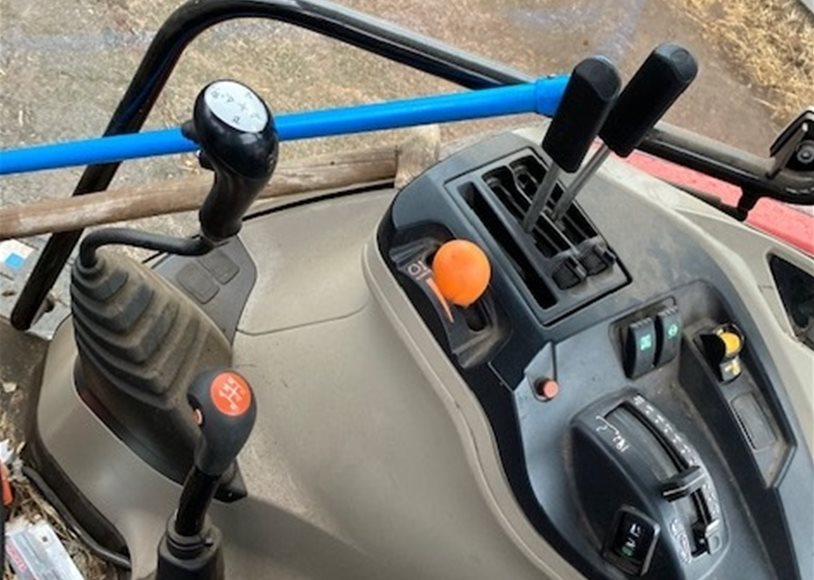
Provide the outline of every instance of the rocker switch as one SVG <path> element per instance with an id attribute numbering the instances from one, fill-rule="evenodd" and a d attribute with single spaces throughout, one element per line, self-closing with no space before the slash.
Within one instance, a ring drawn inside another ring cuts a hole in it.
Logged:
<path id="1" fill-rule="evenodd" d="M 660 311 L 656 316 L 657 343 L 656 366 L 661 366 L 674 359 L 678 353 L 681 341 L 681 320 L 678 308 L 675 306 Z"/>
<path id="2" fill-rule="evenodd" d="M 657 344 L 655 324 L 653 318 L 646 318 L 628 325 L 626 333 L 624 353 L 625 371 L 628 378 L 634 379 L 648 372 L 653 369 Z"/>

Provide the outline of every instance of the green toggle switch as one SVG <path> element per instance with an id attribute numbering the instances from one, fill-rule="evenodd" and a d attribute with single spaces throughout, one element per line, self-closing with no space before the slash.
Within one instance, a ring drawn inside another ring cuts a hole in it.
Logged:
<path id="1" fill-rule="evenodd" d="M 675 358 L 679 352 L 681 340 L 681 320 L 678 308 L 675 305 L 659 312 L 656 316 L 656 320 L 657 341 L 658 345 L 655 362 L 656 366 L 661 366 L 669 362 Z"/>
<path id="2" fill-rule="evenodd" d="M 653 318 L 647 318 L 631 324 L 627 329 L 625 344 L 625 373 L 630 378 L 636 378 L 653 369 L 656 356 L 656 328 Z"/>

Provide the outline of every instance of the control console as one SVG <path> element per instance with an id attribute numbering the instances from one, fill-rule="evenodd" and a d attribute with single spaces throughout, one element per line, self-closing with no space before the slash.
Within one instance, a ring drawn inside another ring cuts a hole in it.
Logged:
<path id="1" fill-rule="evenodd" d="M 531 129 L 499 135 L 456 154 L 426 172 L 398 194 L 378 230 L 377 243 L 388 268 L 477 400 L 491 427 L 505 477 L 518 504 L 539 534 L 586 577 L 698 578 L 702 577 L 809 578 L 812 521 L 796 507 L 814 475 L 803 437 L 785 401 L 757 325 L 738 298 L 738 289 L 698 241 L 685 235 L 679 222 L 665 218 L 654 204 L 631 200 L 631 193 L 612 181 L 596 177 L 559 220 L 543 210 L 528 234 L 521 223 L 552 161 L 539 145 L 542 133 Z M 438 285 L 439 264 L 465 270 L 460 280 L 489 280 L 460 301 Z M 457 239 L 478 247 L 489 264 L 485 267 L 467 251 L 459 263 L 438 254 Z M 557 182 L 549 203 L 554 208 L 569 182 Z"/>

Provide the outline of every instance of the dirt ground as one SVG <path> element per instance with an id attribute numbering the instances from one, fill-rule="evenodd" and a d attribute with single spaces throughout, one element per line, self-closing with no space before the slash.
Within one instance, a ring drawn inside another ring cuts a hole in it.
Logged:
<path id="1" fill-rule="evenodd" d="M 798 65 L 788 64 L 788 54 L 770 45 L 760 61 L 750 62 L 750 35 L 760 24 L 750 19 L 745 33 L 739 32 L 740 20 L 728 28 L 715 28 L 733 9 L 733 4 L 706 0 L 455 0 L 441 3 L 428 0 L 343 0 L 345 4 L 536 75 L 567 71 L 584 56 L 601 52 L 616 62 L 627 79 L 654 46 L 666 40 L 682 42 L 693 51 L 702 67 L 697 81 L 666 116 L 671 122 L 763 156 L 795 105 L 812 97 L 795 93 L 789 101 L 783 77 L 797 79 L 790 87 L 810 87 L 811 60 L 801 51 Z M 100 135 L 157 27 L 180 2 L 175 0 L 0 0 L 0 148 Z M 152 128 L 174 125 L 189 118 L 196 92 L 212 79 L 231 77 L 248 83 L 264 96 L 276 112 L 295 111 L 454 90 L 451 85 L 291 26 L 257 20 L 226 23 L 206 33 L 188 49 L 146 126 Z M 0 393 L 0 438 L 21 439 L 20 420 L 28 386 L 36 380 L 35 365 L 19 364 L 22 357 L 39 358 L 42 344 L 16 335 L 14 352 L 0 349 L 0 379 L 19 383 L 14 393 Z M 0 183 L 0 205 L 17 204 L 42 198 L 69 195 L 80 173 L 79 168 L 4 178 Z M 113 184 L 142 184 L 198 171 L 192 155 L 126 163 Z M 284 144 L 282 157 L 293 158 L 348 147 L 397 142 L 402 138 L 399 132 Z M 190 234 L 196 225 L 193 213 L 140 221 L 137 226 L 175 234 Z M 459 124 L 443 128 L 445 140 L 485 129 L 519 123 L 517 119 Z M 797 8 L 782 17 L 805 34 L 814 29 L 814 16 Z M 813 50 L 814 36 L 800 38 L 800 47 Z M 8 344 L 8 328 L 0 323 L 0 344 Z M 766 6 L 761 0 L 738 0 L 738 5 L 747 5 Z M 793 0 L 771 0 L 772 4 L 793 4 Z M 769 67 L 778 74 L 766 76 Z"/>

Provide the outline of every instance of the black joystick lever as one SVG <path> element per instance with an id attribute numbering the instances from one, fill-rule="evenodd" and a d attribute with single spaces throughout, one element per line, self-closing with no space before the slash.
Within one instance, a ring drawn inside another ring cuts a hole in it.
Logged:
<path id="1" fill-rule="evenodd" d="M 665 43 L 654 49 L 623 90 L 599 132 L 603 145 L 589 160 L 559 200 L 551 215 L 552 219 L 556 221 L 564 215 L 586 182 L 596 171 L 612 151 L 623 158 L 629 156 L 640 143 L 648 132 L 695 79 L 698 69 L 696 60 L 686 48 L 672 43 Z"/>
<path id="2" fill-rule="evenodd" d="M 234 371 L 222 369 L 203 373 L 195 379 L 188 393 L 188 398 L 202 433 L 194 452 L 194 464 L 184 484 L 177 512 L 168 521 L 166 531 L 159 545 L 156 580 L 222 580 L 225 570 L 222 553 L 222 537 L 219 529 L 210 523 L 206 514 L 221 477 L 225 474 L 246 442 L 254 425 L 257 411 L 255 397 L 247 380 Z"/>
<path id="3" fill-rule="evenodd" d="M 96 263 L 96 249 L 107 244 L 123 244 L 180 255 L 201 255 L 210 251 L 214 246 L 239 232 L 243 215 L 269 181 L 277 163 L 279 142 L 272 114 L 261 98 L 247 86 L 232 80 L 220 80 L 207 85 L 196 98 L 192 120 L 183 124 L 182 131 L 185 136 L 199 144 L 201 149 L 199 156 L 202 166 L 215 171 L 214 183 L 199 212 L 201 235 L 191 239 L 180 239 L 124 228 L 106 228 L 89 234 L 80 245 L 80 265 L 91 269 Z"/>
<path id="4" fill-rule="evenodd" d="M 554 189 L 561 170 L 573 173 L 579 168 L 590 146 L 604 122 L 620 90 L 621 82 L 618 72 L 612 63 L 603 57 L 595 56 L 583 60 L 573 69 L 561 101 L 543 140 L 542 147 L 551 158 L 552 162 L 533 198 L 531 205 L 522 222 L 523 229 L 527 232 L 532 231 L 539 215 L 546 205 Z"/>
<path id="5" fill-rule="evenodd" d="M 242 216 L 271 178 L 278 159 L 278 140 L 272 115 L 263 100 L 243 84 L 230 80 L 221 80 L 208 84 L 196 99 L 192 121 L 185 123 L 182 128 L 183 133 L 201 146 L 200 161 L 203 166 L 215 172 L 214 184 L 199 213 L 202 236 L 216 243 L 239 233 Z"/>

